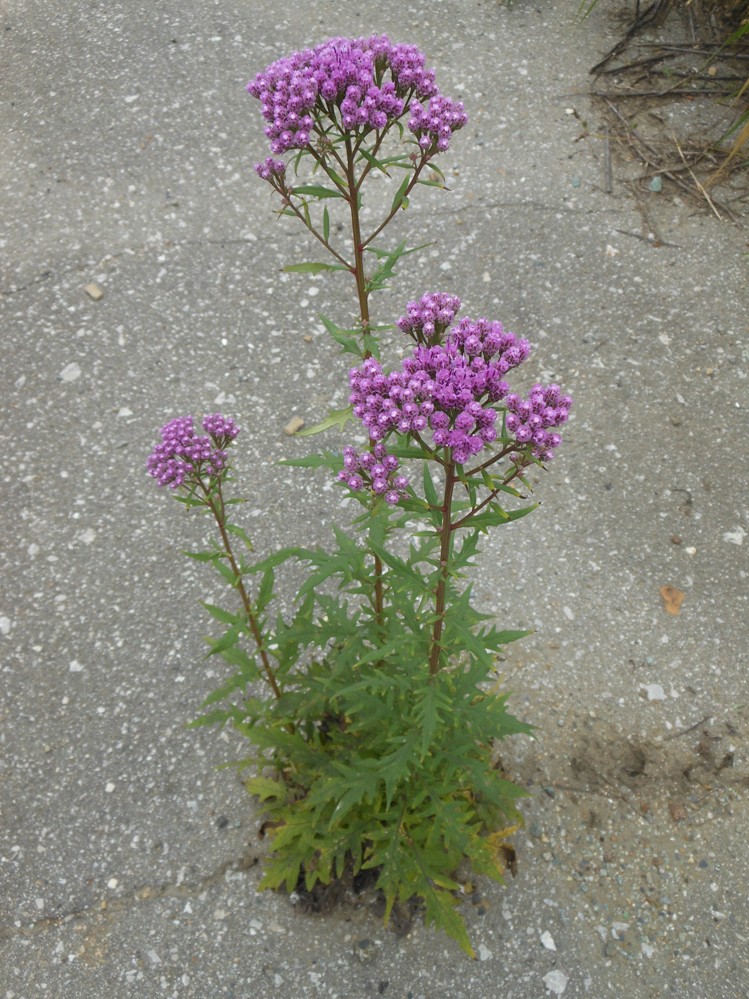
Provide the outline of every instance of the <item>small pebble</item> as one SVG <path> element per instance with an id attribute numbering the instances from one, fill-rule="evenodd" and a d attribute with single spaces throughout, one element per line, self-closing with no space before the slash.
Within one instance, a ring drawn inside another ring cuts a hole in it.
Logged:
<path id="1" fill-rule="evenodd" d="M 296 415 L 284 426 L 284 433 L 289 436 L 291 436 L 295 434 L 304 427 L 304 420 Z"/>
<path id="2" fill-rule="evenodd" d="M 557 950 L 554 939 L 549 931 L 544 931 L 541 935 L 540 940 L 543 946 L 548 950 L 553 951 Z"/>
<path id="3" fill-rule="evenodd" d="M 377 946 L 375 942 L 368 938 L 363 938 L 356 941 L 354 945 L 354 953 L 356 958 L 363 964 L 369 964 L 373 962 L 377 953 Z"/>
<path id="4" fill-rule="evenodd" d="M 554 970 L 547 973 L 543 978 L 547 990 L 555 995 L 562 995 L 566 988 L 568 982 L 568 978 L 565 974 L 558 970 Z"/>

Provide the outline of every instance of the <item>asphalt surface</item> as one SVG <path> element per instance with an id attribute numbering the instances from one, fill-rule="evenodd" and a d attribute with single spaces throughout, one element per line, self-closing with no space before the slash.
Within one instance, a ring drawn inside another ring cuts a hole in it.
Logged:
<path id="1" fill-rule="evenodd" d="M 637 166 L 615 157 L 612 192 L 606 192 L 604 139 L 588 97 L 588 69 L 617 38 L 618 23 L 602 0 L 585 24 L 576 19 L 577 2 L 414 1 L 281 3 L 4 0 L 0 7 L 4 213 L 0 387 L 3 443 L 0 620 L 0 997 L 123 997 L 535 999 L 545 996 L 731 998 L 749 995 L 746 827 L 749 733 L 747 664 L 749 325 L 747 232 L 670 189 L 635 197 L 623 181 Z M 345 363 L 328 344 L 317 315 L 346 319 L 348 289 L 333 278 L 280 274 L 281 265 L 313 256 L 290 220 L 277 221 L 252 165 L 266 155 L 258 107 L 242 88 L 274 58 L 332 35 L 376 33 L 423 47 L 445 93 L 463 99 L 471 120 L 442 160 L 450 192 L 423 191 L 399 223 L 399 232 L 435 246 L 406 262 L 378 309 L 386 322 L 426 290 L 460 294 L 466 315 L 494 317 L 535 344 L 528 379 L 556 380 L 575 397 L 574 416 L 558 459 L 538 483 L 539 511 L 486 543 L 476 593 L 505 626 L 536 629 L 505 663 L 516 712 L 539 727 L 538 740 L 516 739 L 504 762 L 530 790 L 526 829 L 517 836 L 518 874 L 505 888 L 480 883 L 481 901 L 464 905 L 478 960 L 418 922 L 403 937 L 384 929 L 367 903 L 341 903 L 324 915 L 309 914 L 282 896 L 259 893 L 257 818 L 233 770 L 216 768 L 243 751 L 232 733 L 184 729 L 221 673 L 203 658 L 208 623 L 196 603 L 216 587 L 180 550 L 198 545 L 205 525 L 183 516 L 143 474 L 157 428 L 172 416 L 221 409 L 243 425 L 236 461 L 249 499 L 244 518 L 261 554 L 287 543 L 325 542 L 341 496 L 325 479 L 276 465 L 307 447 L 282 431 L 295 414 L 311 424 L 346 399 Z M 685 594 L 678 615 L 666 612 L 664 585 Z"/>

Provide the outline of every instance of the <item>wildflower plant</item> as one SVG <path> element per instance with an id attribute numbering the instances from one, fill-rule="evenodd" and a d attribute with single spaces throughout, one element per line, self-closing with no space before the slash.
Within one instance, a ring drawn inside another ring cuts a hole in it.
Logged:
<path id="1" fill-rule="evenodd" d="M 239 596 L 231 610 L 204 605 L 224 631 L 209 646 L 235 671 L 204 703 L 206 713 L 193 724 L 233 724 L 252 748 L 238 766 L 253 769 L 246 786 L 260 800 L 271 847 L 260 887 L 293 890 L 370 870 L 384 895 L 386 922 L 395 906 L 421 904 L 426 922 L 438 925 L 474 954 L 458 905 L 462 887 L 457 871 L 467 862 L 479 873 L 502 881 L 504 841 L 520 820 L 515 801 L 524 793 L 497 768 L 496 745 L 505 736 L 532 730 L 507 711 L 507 695 L 498 691 L 497 662 L 506 646 L 528 632 L 500 629 L 472 603 L 471 571 L 482 535 L 532 512 L 526 472 L 552 460 L 573 401 L 556 385 L 534 384 L 526 396 L 512 391 L 508 379 L 530 356 L 530 343 L 489 319 L 460 317 L 461 299 L 442 291 L 409 302 L 395 325 L 375 324 L 369 298 L 394 277 L 396 263 L 413 248 L 374 245 L 419 184 L 443 185 L 435 162 L 467 120 L 463 105 L 441 94 L 420 50 L 376 37 L 333 40 L 274 62 L 247 86 L 261 107 L 272 155 L 255 169 L 277 198 L 280 214 L 299 220 L 328 255 L 327 261 L 291 265 L 287 271 L 348 271 L 355 283 L 356 319 L 344 329 L 325 317 L 325 329 L 356 362 L 349 370 L 350 406 L 324 419 L 312 432 L 355 425 L 355 440 L 286 464 L 327 468 L 362 511 L 348 528 L 336 528 L 330 549 L 292 546 L 255 561 L 247 532 L 229 518 L 230 453 L 239 430 L 220 413 L 205 418 L 199 435 L 190 416 L 170 421 L 148 461 L 148 472 L 184 504 L 208 512 L 218 529 L 215 547 L 191 556 L 212 564 Z M 276 572 L 291 561 L 307 570 L 292 615 L 273 614 Z M 393 198 L 365 233 L 361 210 L 375 172 L 392 184 Z M 329 202 L 344 205 L 348 238 L 334 239 Z M 383 363 L 383 346 L 396 339 L 404 349 L 398 364 Z M 312 176 L 296 181 L 305 165 Z"/>

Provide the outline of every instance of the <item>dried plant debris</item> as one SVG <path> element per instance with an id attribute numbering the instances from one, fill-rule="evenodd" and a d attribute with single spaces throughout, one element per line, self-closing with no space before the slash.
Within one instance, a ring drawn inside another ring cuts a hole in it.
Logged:
<path id="1" fill-rule="evenodd" d="M 627 162 L 636 165 L 625 181 L 643 203 L 667 190 L 697 201 L 718 218 L 738 221 L 749 202 L 749 2 L 745 0 L 691 0 L 655 0 L 649 5 L 636 5 L 634 16 L 617 44 L 590 70 L 596 78 L 592 94 L 602 103 L 606 119 L 605 134 L 606 156 L 610 157 L 610 141 L 618 146 L 622 168 Z M 608 167 L 606 189 L 612 190 Z"/>

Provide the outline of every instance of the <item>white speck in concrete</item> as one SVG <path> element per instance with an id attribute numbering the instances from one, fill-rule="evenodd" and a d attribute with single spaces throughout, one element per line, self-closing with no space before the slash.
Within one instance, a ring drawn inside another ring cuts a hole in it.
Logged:
<path id="1" fill-rule="evenodd" d="M 69 669 L 70 672 L 80 672 L 84 670 L 84 666 L 79 661 L 74 659 L 70 664 Z"/>
<path id="2" fill-rule="evenodd" d="M 743 527 L 737 526 L 734 531 L 724 532 L 722 536 L 724 541 L 740 546 L 743 545 L 743 540 L 747 533 Z"/>
<path id="3" fill-rule="evenodd" d="M 490 960 L 493 956 L 493 954 L 483 943 L 479 945 L 477 954 L 478 960 L 483 962 Z"/>
<path id="4" fill-rule="evenodd" d="M 645 690 L 649 701 L 662 701 L 666 699 L 666 694 L 664 688 L 659 684 L 640 684 L 640 689 Z"/>
<path id="5" fill-rule="evenodd" d="M 552 993 L 556 995 L 562 995 L 566 988 L 568 982 L 568 978 L 565 974 L 558 970 L 554 970 L 544 975 L 543 980 L 547 989 Z"/>
<path id="6" fill-rule="evenodd" d="M 548 950 L 553 951 L 557 950 L 554 939 L 549 931 L 544 931 L 541 935 L 540 939 L 543 946 Z"/>
<path id="7" fill-rule="evenodd" d="M 115 785 L 111 782 L 107 782 L 105 786 L 105 792 L 108 793 L 112 793 L 115 789 Z"/>
<path id="8" fill-rule="evenodd" d="M 573 621 L 575 618 L 574 612 L 572 610 L 569 606 L 563 606 L 563 612 L 565 616 L 568 620 Z"/>
<path id="9" fill-rule="evenodd" d="M 81 376 L 81 367 L 75 362 L 71 362 L 63 368 L 59 375 L 60 380 L 64 382 L 73 382 Z"/>
<path id="10" fill-rule="evenodd" d="M 7 635 L 10 633 L 12 626 L 12 622 L 8 617 L 4 616 L 0 616 L 0 633 L 3 635 Z"/>
<path id="11" fill-rule="evenodd" d="M 79 535 L 80 539 L 84 544 L 89 545 L 96 539 L 96 531 L 92 528 L 88 528 Z"/>
<path id="12" fill-rule="evenodd" d="M 652 957 L 654 952 L 654 948 L 651 944 L 643 943 L 641 945 L 641 950 L 644 956 L 648 958 Z"/>

